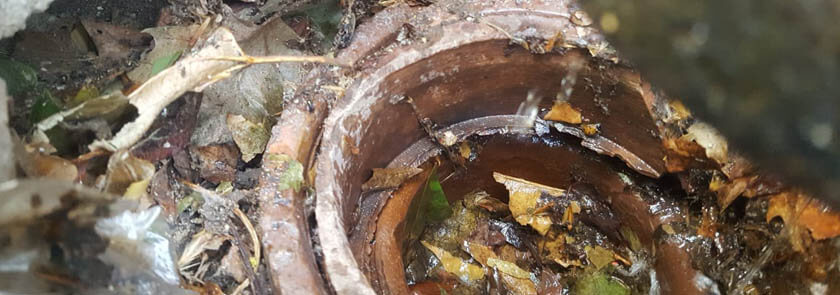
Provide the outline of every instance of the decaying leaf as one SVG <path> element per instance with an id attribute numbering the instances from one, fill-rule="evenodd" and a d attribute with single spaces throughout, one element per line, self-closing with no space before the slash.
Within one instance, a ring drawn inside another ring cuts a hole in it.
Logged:
<path id="1" fill-rule="evenodd" d="M 483 278 L 485 274 L 484 270 L 480 266 L 466 262 L 461 259 L 442 249 L 434 246 L 424 241 L 421 241 L 422 245 L 428 249 L 440 260 L 443 267 L 446 271 L 457 276 L 460 279 L 465 282 L 471 282 L 479 280 Z"/>
<path id="2" fill-rule="evenodd" d="M 795 192 L 784 192 L 770 197 L 766 219 L 768 222 L 775 217 L 781 217 L 786 224 L 786 228 L 789 232 L 790 241 L 795 250 L 799 251 L 803 251 L 809 242 L 806 229 L 810 232 L 810 236 L 815 240 L 821 240 L 835 237 L 840 235 L 840 214 L 830 210 L 826 205 L 801 193 Z"/>
<path id="3" fill-rule="evenodd" d="M 124 198 L 129 199 L 137 200 L 144 196 L 145 194 L 151 179 L 146 179 L 131 183 L 125 191 L 123 195 Z"/>
<path id="4" fill-rule="evenodd" d="M 574 214 L 577 214 L 581 212 L 581 208 L 578 202 L 576 201 L 571 201 L 568 206 L 564 212 L 562 219 L 562 222 L 566 224 L 568 229 L 571 230 L 574 223 Z"/>
<path id="5" fill-rule="evenodd" d="M 262 122 L 254 122 L 250 121 L 241 115 L 228 114 L 226 119 L 227 127 L 231 130 L 234 141 L 239 148 L 243 162 L 249 162 L 257 155 L 263 153 L 270 137 L 270 133 L 266 125 Z"/>
<path id="6" fill-rule="evenodd" d="M 491 212 L 500 213 L 509 211 L 508 205 L 497 199 L 492 197 L 487 193 L 483 191 L 478 192 L 474 193 L 475 197 L 475 204 L 480 207 Z"/>
<path id="7" fill-rule="evenodd" d="M 220 80 L 228 77 L 233 73 L 252 64 L 261 63 L 292 62 L 334 62 L 323 57 L 297 56 L 252 57 L 244 54 L 230 31 L 225 28 L 219 28 L 210 35 L 202 46 L 186 57 L 149 79 L 128 96 L 129 102 L 138 109 L 138 115 L 135 120 L 123 126 L 120 130 L 112 139 L 104 141 L 96 141 L 89 146 L 90 150 L 103 149 L 112 151 L 129 147 L 138 141 L 145 133 L 157 117 L 162 109 L 187 91 L 201 91 L 208 86 Z"/>
<path id="8" fill-rule="evenodd" d="M 464 241 L 464 247 L 465 251 L 471 255 L 478 262 L 483 265 L 487 265 L 488 259 L 493 258 L 498 258 L 497 256 L 490 247 L 483 245 L 479 243 L 468 241 Z"/>
<path id="9" fill-rule="evenodd" d="M 565 268 L 573 266 L 581 267 L 582 263 L 578 260 L 569 258 L 565 251 L 565 245 L 574 240 L 571 236 L 559 235 L 553 239 L 544 239 L 540 241 L 540 248 L 542 249 L 545 256 L 549 261 L 552 261 Z"/>
<path id="10" fill-rule="evenodd" d="M 614 252 L 610 250 L 600 246 L 591 246 L 587 245 L 584 248 L 588 259 L 591 265 L 595 266 L 596 269 L 600 269 L 614 261 Z"/>
<path id="11" fill-rule="evenodd" d="M 493 267 L 506 274 L 514 277 L 524 279 L 528 279 L 531 277 L 531 273 L 519 267 L 515 263 L 494 258 L 488 258 L 487 261 L 487 266 Z"/>
<path id="12" fill-rule="evenodd" d="M 304 181 L 303 174 L 303 165 L 290 156 L 283 154 L 268 154 L 264 156 L 264 167 L 275 167 L 281 169 L 283 171 L 279 177 L 279 180 L 276 184 L 279 191 L 290 189 L 299 190 Z"/>
<path id="13" fill-rule="evenodd" d="M 60 180 L 74 181 L 78 175 L 78 169 L 73 163 L 68 160 L 55 156 L 44 153 L 44 149 L 38 144 L 30 144 L 24 147 L 25 153 L 20 162 L 21 167 L 27 176 L 32 177 L 42 177 Z"/>
<path id="14" fill-rule="evenodd" d="M 724 137 L 715 129 L 706 123 L 699 122 L 690 126 L 683 137 L 687 140 L 692 140 L 694 141 L 705 149 L 705 153 L 708 158 L 715 160 L 718 164 L 723 165 L 727 163 L 728 159 L 728 145 Z"/>
<path id="15" fill-rule="evenodd" d="M 153 122 L 163 108 L 189 90 L 200 90 L 205 85 L 210 84 L 227 75 L 233 70 L 237 70 L 237 63 L 233 61 L 212 59 L 216 57 L 244 55 L 237 44 L 233 35 L 230 31 L 224 28 L 220 28 L 210 36 L 204 46 L 171 67 L 150 78 L 128 96 L 129 102 L 138 109 L 138 117 L 133 121 L 123 126 L 113 139 L 105 141 L 96 141 L 89 146 L 90 150 L 100 149 L 115 150 L 131 146 L 140 139 Z"/>
<path id="16" fill-rule="evenodd" d="M 642 244 L 636 233 L 629 227 L 627 226 L 622 226 L 620 229 L 621 234 L 624 239 L 629 242 L 630 249 L 634 251 L 638 251 L 642 249 Z"/>
<path id="17" fill-rule="evenodd" d="M 542 235 L 547 233 L 552 223 L 551 218 L 546 215 L 539 215 L 535 213 L 538 208 L 538 202 L 540 197 L 543 193 L 557 197 L 561 196 L 565 190 L 555 188 L 494 172 L 493 176 L 496 181 L 505 185 L 510 193 L 510 198 L 509 207 L 512 214 L 516 221 L 522 225 L 529 225 Z"/>
<path id="18" fill-rule="evenodd" d="M 380 190 L 397 188 L 409 178 L 421 172 L 422 169 L 414 167 L 400 167 L 396 168 L 374 168 L 372 177 L 362 185 L 362 190 L 365 191 Z"/>
<path id="19" fill-rule="evenodd" d="M 743 194 L 747 189 L 757 178 L 757 176 L 737 178 L 731 181 L 725 181 L 722 177 L 715 175 L 709 185 L 709 189 L 717 194 L 717 200 L 721 211 L 725 210 L 735 199 Z"/>
<path id="20" fill-rule="evenodd" d="M 467 241 L 465 244 L 466 251 L 477 261 L 481 264 L 488 267 L 494 267 L 499 270 L 502 282 L 509 291 L 513 294 L 536 294 L 536 286 L 530 279 L 530 272 L 523 270 L 511 262 L 500 260 L 490 247 L 476 243 Z M 515 275 L 510 273 L 515 273 Z"/>
<path id="21" fill-rule="evenodd" d="M 568 102 L 564 101 L 555 101 L 554 105 L 553 105 L 551 110 L 544 116 L 543 120 L 558 121 L 573 124 L 580 124 L 582 121 L 582 117 L 580 112 L 572 107 Z"/>
<path id="22" fill-rule="evenodd" d="M 600 131 L 600 124 L 583 124 L 582 123 L 581 128 L 583 132 L 586 136 L 592 136 L 596 135 L 601 132 Z"/>
<path id="23" fill-rule="evenodd" d="M 154 40 L 154 46 L 135 69 L 127 73 L 128 78 L 135 82 L 141 83 L 147 80 L 151 77 L 174 63 L 182 52 L 186 51 L 190 45 L 192 39 L 200 26 L 198 25 L 192 25 L 190 26 L 165 26 L 148 28 L 142 31 L 152 36 Z"/>
<path id="24" fill-rule="evenodd" d="M 677 100 L 670 100 L 668 104 L 668 111 L 667 116 L 662 120 L 668 123 L 673 123 L 687 119 L 692 117 L 691 113 L 688 109 L 681 101 Z"/>
<path id="25" fill-rule="evenodd" d="M 131 184 L 139 181 L 150 180 L 156 170 L 154 164 L 142 159 L 132 156 L 128 150 L 122 150 L 113 154 L 110 158 L 107 167 L 105 186 L 105 191 L 114 194 L 123 194 Z"/>
<path id="26" fill-rule="evenodd" d="M 185 247 L 177 263 L 178 268 L 183 271 L 187 268 L 191 267 L 191 263 L 202 253 L 207 250 L 218 250 L 224 242 L 231 238 L 221 235 L 217 235 L 204 230 L 203 230 L 194 235 L 190 241 Z"/>

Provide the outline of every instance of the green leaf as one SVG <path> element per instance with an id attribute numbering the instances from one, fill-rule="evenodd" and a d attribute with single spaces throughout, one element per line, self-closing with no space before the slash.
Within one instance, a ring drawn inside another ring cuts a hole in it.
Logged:
<path id="1" fill-rule="evenodd" d="M 270 169 L 281 171 L 276 175 L 276 179 L 270 179 L 276 183 L 278 191 L 279 190 L 293 189 L 298 192 L 304 181 L 303 174 L 303 165 L 290 156 L 283 154 L 274 154 L 266 153 L 264 157 L 264 166 Z"/>
<path id="2" fill-rule="evenodd" d="M 0 58 L 0 77 L 6 82 L 8 94 L 14 97 L 22 94 L 38 86 L 37 73 L 33 68 L 23 63 L 7 59 Z"/>
<path id="3" fill-rule="evenodd" d="M 37 96 L 33 105 L 31 109 L 29 118 L 31 123 L 37 123 L 46 118 L 60 111 L 61 109 L 55 102 L 55 100 L 50 92 L 46 89 L 38 90 Z"/>
<path id="4" fill-rule="evenodd" d="M 573 294 L 584 295 L 625 295 L 630 294 L 630 289 L 617 279 L 613 278 L 602 272 L 593 272 L 584 277 L 576 283 Z"/>
<path id="5" fill-rule="evenodd" d="M 176 51 L 166 55 L 162 56 L 154 60 L 152 65 L 151 74 L 153 76 L 167 68 L 175 63 L 180 56 L 182 52 L 180 51 Z"/>
<path id="6" fill-rule="evenodd" d="M 452 214 L 452 210 L 439 181 L 436 171 L 434 171 L 431 175 L 424 189 L 422 197 L 424 201 L 427 205 L 425 206 L 425 216 L 430 220 L 436 222 L 442 221 Z"/>

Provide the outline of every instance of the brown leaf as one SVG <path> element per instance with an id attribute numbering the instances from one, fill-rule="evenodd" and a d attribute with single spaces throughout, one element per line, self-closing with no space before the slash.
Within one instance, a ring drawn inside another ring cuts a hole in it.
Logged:
<path id="1" fill-rule="evenodd" d="M 574 223 L 574 214 L 577 214 L 581 212 L 581 208 L 578 202 L 576 201 L 571 201 L 568 206 L 564 212 L 562 219 L 562 222 L 566 224 L 568 229 L 571 230 Z"/>
<path id="2" fill-rule="evenodd" d="M 25 159 L 20 162 L 23 169 L 27 176 L 34 177 L 41 177 L 62 180 L 72 181 L 76 179 L 78 175 L 78 169 L 71 161 L 55 156 L 49 155 L 41 152 L 39 148 L 34 148 L 31 144 L 26 147 Z"/>
<path id="3" fill-rule="evenodd" d="M 105 186 L 105 191 L 114 194 L 123 194 L 128 187 L 134 182 L 148 180 L 154 175 L 155 169 L 154 164 L 142 159 L 132 156 L 129 151 L 121 150 L 113 154 L 110 158 L 107 167 Z"/>
<path id="4" fill-rule="evenodd" d="M 107 23 L 101 23 L 87 20 L 83 20 L 82 24 L 95 45 L 98 56 L 119 59 L 127 58 L 132 52 L 132 50 L 136 50 L 140 47 L 146 48 L 151 44 L 152 36 L 148 34 L 139 32 L 125 27 L 122 27 Z"/>
<path id="5" fill-rule="evenodd" d="M 701 224 L 697 230 L 697 234 L 704 237 L 711 238 L 715 238 L 717 231 L 717 222 L 715 214 L 713 209 L 709 206 L 704 206 L 702 210 Z"/>
<path id="6" fill-rule="evenodd" d="M 766 219 L 768 222 L 775 217 L 781 217 L 790 233 L 790 241 L 796 251 L 803 251 L 809 242 L 805 229 L 810 230 L 810 236 L 816 240 L 821 240 L 835 237 L 840 235 L 840 214 L 831 210 L 824 204 L 801 193 L 791 192 L 784 192 L 770 197 Z"/>
<path id="7" fill-rule="evenodd" d="M 716 175 L 709 184 L 709 189 L 717 194 L 717 200 L 721 211 L 725 210 L 736 198 L 744 193 L 749 185 L 754 182 L 757 177 L 741 177 L 728 182 Z"/>
<path id="8" fill-rule="evenodd" d="M 535 214 L 538 207 L 538 200 L 543 193 L 557 197 L 563 194 L 564 190 L 555 188 L 494 172 L 493 176 L 496 181 L 505 185 L 510 193 L 510 197 L 509 208 L 515 220 L 522 225 L 529 225 L 542 235 L 547 233 L 552 223 L 550 216 Z"/>
<path id="9" fill-rule="evenodd" d="M 475 194 L 476 198 L 475 199 L 475 204 L 480 207 L 491 212 L 496 213 L 508 212 L 509 210 L 508 205 L 497 199 L 492 197 L 484 191 L 480 191 Z"/>
<path id="10" fill-rule="evenodd" d="M 235 180 L 236 167 L 238 162 L 239 154 L 235 146 L 231 144 L 222 144 L 218 145 L 212 145 L 197 147 L 190 147 L 190 153 L 194 162 L 198 162 L 198 169 L 201 178 L 216 184 L 225 181 L 231 182 Z"/>
<path id="11" fill-rule="evenodd" d="M 401 167 L 397 168 L 373 168 L 373 174 L 371 178 L 361 186 L 363 191 L 381 190 L 397 188 L 398 187 L 409 178 L 421 172 L 422 169 L 415 167 Z"/>
<path id="12" fill-rule="evenodd" d="M 551 110 L 544 116 L 543 120 L 558 121 L 573 124 L 580 124 L 582 121 L 582 117 L 580 112 L 572 107 L 568 102 L 562 101 L 555 101 L 555 102 Z"/>

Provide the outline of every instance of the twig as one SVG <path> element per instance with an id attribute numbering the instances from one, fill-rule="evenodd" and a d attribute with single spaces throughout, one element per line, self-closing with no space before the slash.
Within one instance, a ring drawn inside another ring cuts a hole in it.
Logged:
<path id="1" fill-rule="evenodd" d="M 257 274 L 253 268 L 246 267 L 245 270 L 251 282 L 252 289 L 254 294 L 267 294 L 267 292 L 264 292 L 260 281 L 257 277 Z M 243 262 L 249 260 L 249 255 L 243 244 L 238 230 L 232 230 L 232 235 L 237 247 L 235 247 L 239 250 L 240 258 Z"/>
<path id="2" fill-rule="evenodd" d="M 294 62 L 306 62 L 319 63 L 342 66 L 349 66 L 348 64 L 340 62 L 333 58 L 322 56 L 285 56 L 281 55 L 275 56 L 251 56 L 246 55 L 242 56 L 231 56 L 211 57 L 207 60 L 216 60 L 242 62 L 248 65 L 256 64 L 271 63 Z"/>
<path id="3" fill-rule="evenodd" d="M 235 288 L 231 294 L 232 295 L 237 295 L 239 294 L 246 288 L 250 285 L 250 279 L 247 278 Z"/>
<path id="4" fill-rule="evenodd" d="M 499 26 L 487 21 L 483 20 L 479 20 L 480 22 L 493 28 L 507 36 L 510 40 L 510 41 L 515 43 L 521 46 L 527 50 L 530 50 L 530 47 L 526 41 L 520 38 L 516 37 L 515 37 Z"/>
<path id="5" fill-rule="evenodd" d="M 234 208 L 234 212 L 240 219 L 243 223 L 249 233 L 252 240 L 254 251 L 254 255 L 253 259 L 250 263 L 254 269 L 257 269 L 261 258 L 261 245 L 257 234 L 252 224 L 246 215 L 238 208 Z"/>

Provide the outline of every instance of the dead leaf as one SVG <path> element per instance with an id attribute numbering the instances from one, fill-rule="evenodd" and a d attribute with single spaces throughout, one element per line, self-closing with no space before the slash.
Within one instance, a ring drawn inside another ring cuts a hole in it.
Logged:
<path id="1" fill-rule="evenodd" d="M 544 116 L 543 120 L 558 121 L 573 124 L 580 124 L 582 121 L 582 117 L 580 112 L 572 107 L 568 102 L 564 101 L 555 101 L 554 105 L 553 105 L 551 110 Z"/>
<path id="2" fill-rule="evenodd" d="M 259 154 L 263 153 L 270 137 L 270 133 L 264 122 L 251 122 L 241 115 L 236 115 L 228 114 L 226 122 L 229 129 L 231 130 L 234 141 L 242 154 L 241 157 L 244 162 L 248 162 Z"/>
<path id="3" fill-rule="evenodd" d="M 155 62 L 173 54 L 173 53 L 186 51 L 190 45 L 191 40 L 200 26 L 198 25 L 192 25 L 188 26 L 166 26 L 147 28 L 141 32 L 151 35 L 154 40 L 154 46 L 138 64 L 136 68 L 127 73 L 128 78 L 135 83 L 141 83 L 147 80 L 154 75 L 153 70 Z"/>
<path id="4" fill-rule="evenodd" d="M 781 217 L 789 231 L 790 242 L 796 251 L 803 251 L 809 243 L 806 230 L 810 231 L 810 236 L 816 240 L 820 240 L 837 237 L 840 233 L 840 214 L 831 210 L 824 204 L 801 193 L 793 192 L 784 192 L 770 197 L 766 219 L 768 222 L 775 217 Z"/>
<path id="5" fill-rule="evenodd" d="M 510 262 L 500 260 L 498 256 L 488 247 L 477 243 L 469 242 L 465 242 L 466 246 L 466 250 L 473 258 L 484 266 L 491 267 L 490 263 L 493 263 L 499 271 L 502 282 L 512 294 L 520 294 L 524 295 L 537 294 L 535 284 L 529 279 L 530 273 L 513 264 L 516 269 L 510 267 Z M 517 273 L 520 277 L 515 276 L 502 270 L 502 268 L 511 272 Z M 519 278 L 526 275 L 525 273 L 528 273 L 528 278 Z M 504 266 L 498 267 L 500 265 Z"/>
<path id="6" fill-rule="evenodd" d="M 469 253 L 476 261 L 483 265 L 487 265 L 487 260 L 491 258 L 496 258 L 498 257 L 493 251 L 490 247 L 474 242 L 469 241 L 465 241 L 464 244 L 465 251 Z"/>
<path id="7" fill-rule="evenodd" d="M 471 159 L 472 154 L 472 150 L 469 143 L 465 141 L 459 145 L 459 153 L 461 157 L 468 160 Z"/>
<path id="8" fill-rule="evenodd" d="M 362 185 L 362 190 L 365 191 L 381 190 L 397 188 L 409 178 L 423 171 L 422 169 L 415 167 L 398 167 L 396 168 L 373 168 L 373 174 L 371 178 Z"/>
<path id="9" fill-rule="evenodd" d="M 43 148 L 37 146 L 38 144 L 30 144 L 24 147 L 25 154 L 20 162 L 21 167 L 27 176 L 32 177 L 41 177 L 59 180 L 74 181 L 78 176 L 78 169 L 71 161 L 55 156 L 49 155 L 43 152 Z"/>
<path id="10" fill-rule="evenodd" d="M 596 269 L 600 269 L 614 261 L 614 252 L 610 250 L 600 246 L 590 246 L 588 245 L 584 247 L 584 251 L 586 252 L 587 258 L 590 262 L 590 264 L 596 267 Z"/>
<path id="11" fill-rule="evenodd" d="M 198 163 L 198 169 L 200 177 L 206 180 L 217 184 L 224 181 L 233 182 L 235 179 L 235 174 L 239 156 L 236 147 L 231 144 L 223 144 L 219 145 L 213 145 L 197 147 L 190 147 L 190 155 L 195 163 Z"/>
<path id="12" fill-rule="evenodd" d="M 484 270 L 478 265 L 468 263 L 446 251 L 440 248 L 434 246 L 424 241 L 421 241 L 422 245 L 431 251 L 440 261 L 444 269 L 448 272 L 455 275 L 465 282 L 471 282 L 479 280 L 483 278 L 485 274 Z"/>
<path id="13" fill-rule="evenodd" d="M 749 177 L 740 177 L 728 182 L 718 175 L 715 175 L 709 185 L 709 189 L 717 194 L 717 200 L 720 207 L 720 211 L 724 211 L 735 199 L 743 194 L 747 189 L 757 178 L 757 176 Z"/>
<path id="14" fill-rule="evenodd" d="M 154 174 L 155 168 L 154 164 L 142 159 L 132 156 L 128 150 L 121 150 L 113 154 L 110 158 L 107 167 L 104 189 L 107 192 L 122 195 L 131 184 L 140 181 L 150 180 Z"/>
<path id="15" fill-rule="evenodd" d="M 586 136 L 592 136 L 596 135 L 600 133 L 600 124 L 583 124 L 582 123 L 581 128 L 583 132 Z"/>
<path id="16" fill-rule="evenodd" d="M 221 235 L 216 235 L 204 230 L 194 235 L 190 241 L 185 247 L 177 263 L 178 268 L 182 271 L 192 266 L 189 264 L 198 258 L 200 254 L 207 250 L 218 250 L 224 242 L 231 238 Z"/>
<path id="17" fill-rule="evenodd" d="M 715 238 L 717 231 L 717 222 L 714 210 L 709 206 L 703 206 L 702 211 L 701 223 L 697 231 L 697 235 L 709 238 Z"/>
<path id="18" fill-rule="evenodd" d="M 720 165 L 725 165 L 728 161 L 728 145 L 724 137 L 715 129 L 706 123 L 699 122 L 690 126 L 686 131 L 687 133 L 682 137 L 685 139 L 690 141 L 692 140 L 705 149 L 705 154 L 708 158 L 716 161 Z"/>
<path id="19" fill-rule="evenodd" d="M 558 264 L 568 269 L 571 266 L 582 266 L 581 262 L 577 260 L 569 259 L 568 255 L 565 252 L 565 246 L 567 243 L 566 239 L 571 237 L 560 234 L 552 240 L 547 238 L 540 241 L 540 247 L 545 258 Z"/>
<path id="20" fill-rule="evenodd" d="M 563 194 L 563 190 L 528 181 L 494 172 L 493 176 L 496 181 L 505 185 L 510 193 L 510 198 L 509 207 L 512 214 L 516 221 L 522 225 L 529 225 L 542 235 L 547 233 L 552 223 L 551 218 L 546 215 L 539 215 L 535 214 L 538 207 L 538 202 L 540 197 L 543 193 L 557 197 Z"/>
<path id="21" fill-rule="evenodd" d="M 480 207 L 491 212 L 497 213 L 508 212 L 509 210 L 508 205 L 497 199 L 492 197 L 484 191 L 480 191 L 475 193 L 475 204 Z"/>
<path id="22" fill-rule="evenodd" d="M 98 140 L 89 145 L 90 150 L 103 149 L 113 151 L 131 146 L 143 136 L 163 108 L 188 91 L 200 91 L 218 81 L 227 78 L 237 71 L 250 65 L 261 63 L 294 62 L 318 62 L 337 63 L 331 59 L 315 56 L 282 56 L 254 57 L 245 55 L 230 31 L 225 28 L 219 28 L 210 35 L 201 47 L 172 66 L 155 75 L 145 82 L 128 96 L 129 102 L 138 109 L 138 115 L 134 121 L 124 125 L 116 135 L 110 140 Z"/>
<path id="23" fill-rule="evenodd" d="M 487 266 L 495 268 L 504 273 L 511 276 L 522 279 L 528 279 L 531 277 L 531 273 L 522 269 L 514 263 L 495 258 L 487 258 Z"/>
<path id="24" fill-rule="evenodd" d="M 97 56 L 115 59 L 125 59 L 135 50 L 148 47 L 152 39 L 150 35 L 127 28 L 118 26 L 108 23 L 101 23 L 83 19 L 82 24 L 88 35 L 96 47 Z"/>
<path id="25" fill-rule="evenodd" d="M 668 102 L 669 111 L 666 118 L 662 120 L 668 123 L 673 123 L 688 119 L 692 117 L 691 113 L 688 109 L 681 101 L 677 100 L 672 100 Z"/>
<path id="26" fill-rule="evenodd" d="M 568 206 L 564 212 L 562 219 L 562 222 L 566 224 L 568 229 L 571 230 L 574 223 L 574 214 L 577 214 L 581 212 L 581 208 L 578 202 L 576 201 L 571 201 Z"/>

